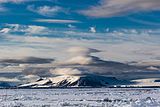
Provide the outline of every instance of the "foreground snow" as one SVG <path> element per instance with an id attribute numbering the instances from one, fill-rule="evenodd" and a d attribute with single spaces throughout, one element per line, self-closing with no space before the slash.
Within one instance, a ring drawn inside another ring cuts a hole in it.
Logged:
<path id="1" fill-rule="evenodd" d="M 160 89 L 144 89 L 118 88 L 83 88 L 81 89 L 6 89 L 8 90 L 2 89 L 0 91 L 0 107 L 51 107 L 64 107 L 62 106 L 69 107 L 73 107 L 77 106 L 84 107 L 116 107 L 159 107 L 160 103 Z"/>

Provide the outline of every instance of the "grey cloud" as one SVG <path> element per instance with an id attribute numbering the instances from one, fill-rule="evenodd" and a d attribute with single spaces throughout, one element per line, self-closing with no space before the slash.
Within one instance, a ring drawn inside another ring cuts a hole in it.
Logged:
<path id="1" fill-rule="evenodd" d="M 50 72 L 48 71 L 52 68 L 48 68 L 36 67 L 29 67 L 27 68 L 26 68 L 21 72 L 25 75 L 36 75 L 42 77 L 47 77 L 52 76 Z"/>
<path id="2" fill-rule="evenodd" d="M 127 72 L 131 72 L 136 71 L 139 69 L 141 69 L 141 68 L 134 66 L 133 66 L 126 64 L 118 62 L 112 61 L 105 61 L 100 59 L 100 58 L 93 56 L 87 56 L 93 60 L 89 61 L 91 62 L 89 63 L 82 64 L 77 62 L 75 63 L 69 63 L 60 65 L 60 66 L 67 67 L 76 68 L 82 71 L 88 71 L 88 73 L 103 74 L 103 75 L 114 74 L 119 74 Z"/>
<path id="3" fill-rule="evenodd" d="M 20 75 L 16 77 L 17 79 L 25 83 L 28 82 L 26 83 L 30 82 L 33 82 L 39 79 L 40 79 L 40 77 L 36 75 Z"/>
<path id="4" fill-rule="evenodd" d="M 73 47 L 68 49 L 68 51 L 72 53 L 77 53 L 72 57 L 67 60 L 64 61 L 58 64 L 60 65 L 56 66 L 58 68 L 66 68 L 68 69 L 62 69 L 58 70 L 58 73 L 62 72 L 61 74 L 67 73 L 65 74 L 70 74 L 69 68 L 74 68 L 72 69 L 71 70 L 71 74 L 76 68 L 76 72 L 78 69 L 78 73 L 80 72 L 82 74 L 90 73 L 93 74 L 110 75 L 116 75 L 131 72 L 146 72 L 146 69 L 142 67 L 132 66 L 134 65 L 129 65 L 127 64 L 114 61 L 106 61 L 101 59 L 101 58 L 91 55 L 91 53 L 97 52 L 101 52 L 98 50 L 96 50 L 88 48 L 77 47 Z M 55 73 L 54 71 L 53 73 Z"/>
<path id="5" fill-rule="evenodd" d="M 140 66 L 140 67 L 132 65 L 129 65 L 125 63 L 122 63 L 114 61 L 107 61 L 100 58 L 92 55 L 92 53 L 101 51 L 89 48 L 81 48 L 75 47 L 73 48 L 69 48 L 68 51 L 70 54 L 74 53 L 74 55 L 70 58 L 67 59 L 69 60 L 64 60 L 60 62 L 56 61 L 50 65 L 48 66 L 36 66 L 38 65 L 27 66 L 22 70 L 22 74 L 27 76 L 32 75 L 38 76 L 41 77 L 50 77 L 60 75 L 81 75 L 92 74 L 109 75 L 116 76 L 114 75 L 131 74 L 131 72 L 134 76 L 134 72 L 136 74 L 140 73 L 153 72 L 152 70 L 148 70 L 145 68 Z M 29 59 L 17 60 L 7 60 L 4 62 L 13 63 L 22 63 L 37 64 L 37 62 L 38 62 L 42 64 L 48 63 L 46 61 L 54 60 L 52 59 L 47 59 L 27 58 Z M 35 60 L 32 60 L 33 59 Z"/>
<path id="6" fill-rule="evenodd" d="M 92 59 L 90 63 L 80 64 L 82 63 L 62 63 L 58 65 L 56 65 L 52 67 L 28 67 L 26 68 L 21 72 L 25 75 L 36 75 L 42 77 L 50 77 L 60 75 L 84 75 L 88 74 L 105 75 L 111 75 L 117 77 L 117 76 L 122 78 L 123 79 L 124 79 L 123 75 L 128 75 L 131 77 L 126 77 L 132 79 L 136 78 L 135 74 L 136 75 L 150 74 L 152 75 L 147 77 L 155 77 L 156 74 L 159 74 L 159 72 L 156 72 L 152 70 L 148 70 L 144 67 L 138 66 L 129 65 L 127 64 L 114 61 L 106 61 L 94 56 L 88 55 L 88 57 L 89 57 Z M 140 78 L 142 78 L 142 76 L 137 77 Z"/>
<path id="7" fill-rule="evenodd" d="M 17 76 L 23 74 L 20 72 L 7 72 L 9 73 L 5 72 L 0 72 L 0 77 L 13 78 Z"/>
<path id="8" fill-rule="evenodd" d="M 25 57 L 27 58 L 19 59 L 2 59 L 1 58 L 0 63 L 5 64 L 5 63 L 12 64 L 39 64 L 52 63 L 50 62 L 54 61 L 54 59 L 46 58 L 30 57 Z"/>
<path id="9" fill-rule="evenodd" d="M 87 16 L 100 18 L 109 17 L 122 16 L 128 14 L 139 12 L 145 12 L 157 10 L 159 11 L 160 9 L 160 1 L 158 0 L 101 0 L 99 4 L 100 5 L 90 7 L 89 9 L 79 11 L 79 13 L 80 13 Z"/>

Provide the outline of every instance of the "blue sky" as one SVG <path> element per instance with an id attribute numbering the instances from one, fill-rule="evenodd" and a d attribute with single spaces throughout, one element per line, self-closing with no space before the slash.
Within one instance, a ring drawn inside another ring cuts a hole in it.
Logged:
<path id="1" fill-rule="evenodd" d="M 15 1 L 10 0 L 7 2 L 1 1 L 1 7 L 0 22 L 2 25 L 6 23 L 13 24 L 35 25 L 39 25 L 44 26 L 56 28 L 68 28 L 68 24 L 64 23 L 55 23 L 37 22 L 34 20 L 41 19 L 48 19 L 71 20 L 75 20 L 80 22 L 78 23 L 73 23 L 71 24 L 77 27 L 77 29 L 83 30 L 87 30 L 91 26 L 92 26 L 96 27 L 98 32 L 104 32 L 108 28 L 114 29 L 115 28 L 120 29 L 118 28 L 137 29 L 142 29 L 147 28 L 154 29 L 160 27 L 159 22 L 160 22 L 160 18 L 159 5 L 155 5 L 155 4 L 159 4 L 159 2 L 155 0 L 151 4 L 149 1 L 148 5 L 150 6 L 142 8 L 143 4 L 136 8 L 136 6 L 131 6 L 133 9 L 127 10 L 128 5 L 130 6 L 130 2 L 132 2 L 131 0 L 127 0 L 128 4 L 119 4 L 119 5 L 113 2 L 111 7 L 110 6 L 111 10 L 108 9 L 107 5 L 110 5 L 106 3 L 101 4 L 101 2 L 103 2 L 106 0 L 97 0 L 79 1 L 71 0 L 70 2 L 63 0 L 48 0 L 44 1 L 40 0 L 32 0 L 28 1 L 24 0 L 19 0 Z M 92 7 L 98 10 L 99 8 L 99 15 L 93 15 L 95 11 Z M 112 12 L 110 13 L 100 10 L 100 7 L 104 7 L 102 6 L 106 7 L 106 11 Z M 118 14 L 117 9 L 113 7 L 114 5 L 117 6 L 120 12 Z M 158 6 L 154 9 L 153 6 Z M 137 4 L 141 4 L 138 1 Z M 107 1 L 111 1 L 113 0 L 109 0 Z M 139 0 L 142 1 L 143 3 L 143 0 Z M 112 14 L 114 15 L 109 15 Z"/>
<path id="2" fill-rule="evenodd" d="M 125 63 L 131 63 L 133 62 L 137 64 L 144 65 L 142 64 L 155 65 L 153 64 L 159 65 L 160 63 L 160 2 L 159 0 L 98 0 L 82 0 L 84 1 L 72 0 L 69 1 L 65 0 L 0 0 L 0 60 L 13 59 L 19 59 L 17 62 L 23 62 L 23 64 L 12 64 L 12 63 L 8 65 L 3 63 L 0 64 L 0 72 L 10 72 L 15 73 L 19 72 L 22 73 L 24 69 L 31 66 L 38 67 L 49 67 L 56 63 L 60 64 L 67 63 L 72 64 L 77 63 L 81 65 L 90 64 L 94 60 L 93 56 L 97 57 L 103 60 L 109 61 L 113 61 Z M 45 64 L 40 65 L 38 64 L 24 64 L 25 61 L 20 61 L 27 57 L 50 58 L 55 60 L 51 63 L 49 65 Z"/>

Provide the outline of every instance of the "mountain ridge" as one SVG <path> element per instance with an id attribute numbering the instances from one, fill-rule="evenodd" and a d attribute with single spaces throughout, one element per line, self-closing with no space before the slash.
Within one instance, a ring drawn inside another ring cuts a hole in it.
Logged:
<path id="1" fill-rule="evenodd" d="M 117 78 L 113 77 L 109 77 L 93 75 L 84 75 L 78 76 L 64 75 L 66 76 L 62 75 L 64 76 L 59 76 L 47 78 L 42 79 L 42 78 L 36 81 L 31 83 L 25 84 L 18 86 L 20 88 L 42 88 L 47 87 L 45 88 L 60 87 L 107 87 L 115 85 L 125 84 L 129 84 L 129 82 L 128 81 L 118 80 Z"/>

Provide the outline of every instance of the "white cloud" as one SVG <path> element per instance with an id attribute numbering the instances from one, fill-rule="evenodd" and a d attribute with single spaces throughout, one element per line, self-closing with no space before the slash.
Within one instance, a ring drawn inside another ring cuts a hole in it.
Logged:
<path id="1" fill-rule="evenodd" d="M 57 68 L 55 69 L 50 69 L 50 73 L 54 75 L 77 75 L 82 74 L 82 71 L 79 70 L 74 68 Z"/>
<path id="2" fill-rule="evenodd" d="M 100 62 L 104 62 L 97 57 L 94 57 L 90 54 L 100 52 L 102 52 L 96 49 L 93 49 L 85 47 L 80 47 L 80 46 L 78 47 L 71 47 L 67 49 L 69 50 L 67 50 L 71 56 L 71 57 L 66 60 L 59 63 L 59 64 L 70 65 L 84 65 L 95 64 Z"/>
<path id="3" fill-rule="evenodd" d="M 41 15 L 46 16 L 53 16 L 60 12 L 63 12 L 63 8 L 62 8 L 58 6 L 51 6 L 53 7 L 49 6 L 41 6 L 36 8 L 34 5 L 31 5 L 27 7 L 27 9 L 33 12 L 35 12 Z"/>
<path id="4" fill-rule="evenodd" d="M 71 28 L 75 28 L 77 27 L 71 24 L 68 24 L 68 27 Z"/>
<path id="5" fill-rule="evenodd" d="M 9 28 L 4 28 L 0 30 L 0 33 L 5 33 L 5 34 L 10 32 L 12 30 Z"/>
<path id="6" fill-rule="evenodd" d="M 49 30 L 48 29 L 47 27 L 39 26 L 35 26 L 31 25 L 33 26 L 28 26 L 28 27 L 25 31 L 31 34 L 38 34 L 43 33 Z"/>
<path id="7" fill-rule="evenodd" d="M 124 16 L 122 15 L 131 14 L 137 12 L 145 12 L 149 11 L 160 10 L 160 1 L 158 0 L 101 0 L 99 4 L 97 6 L 93 6 L 88 9 L 80 11 L 78 12 L 80 13 L 87 16 L 100 18 L 105 17 Z"/>
<path id="8" fill-rule="evenodd" d="M 76 20 L 69 20 L 65 19 L 67 20 L 59 19 L 38 19 L 33 21 L 40 22 L 53 23 L 80 23 L 80 21 Z"/>
<path id="9" fill-rule="evenodd" d="M 46 27 L 42 26 L 30 25 L 26 25 L 12 24 L 5 24 L 5 27 L 0 30 L 0 33 L 4 33 L 5 34 L 10 33 L 21 32 L 26 34 L 27 35 L 42 34 L 49 34 L 47 32 L 50 30 Z"/>
<path id="10" fill-rule="evenodd" d="M 64 61 L 64 64 L 77 64 L 84 65 L 91 64 L 93 61 L 92 57 L 85 55 L 87 56 L 78 56 L 68 59 L 70 60 Z"/>
<path id="11" fill-rule="evenodd" d="M 95 33 L 96 33 L 96 28 L 94 27 L 90 27 L 90 32 Z"/>

